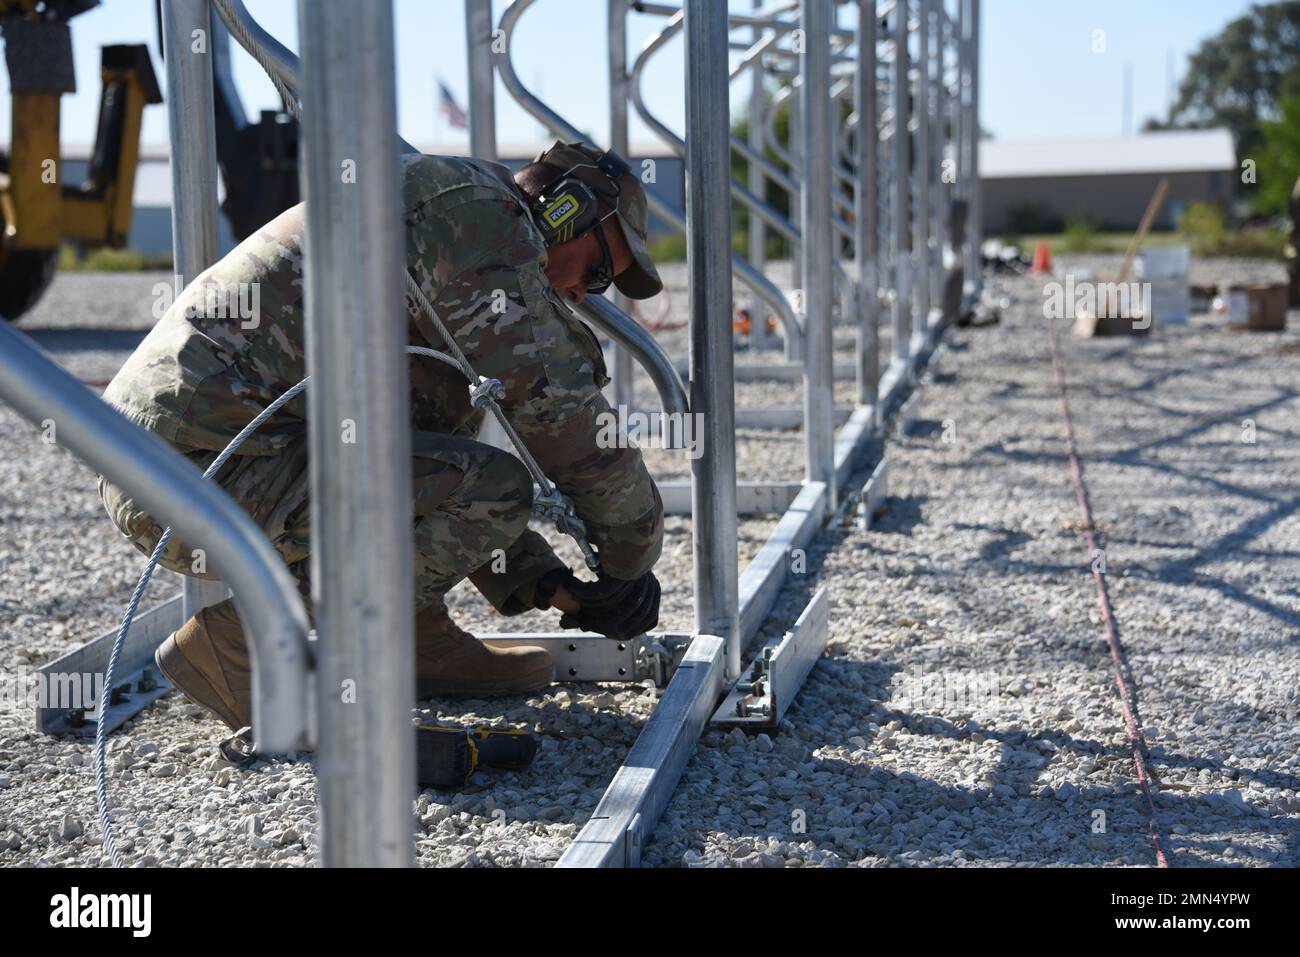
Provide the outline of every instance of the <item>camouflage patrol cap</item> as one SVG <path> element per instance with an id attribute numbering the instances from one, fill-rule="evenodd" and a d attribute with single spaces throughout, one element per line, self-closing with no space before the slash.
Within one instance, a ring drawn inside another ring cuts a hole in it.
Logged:
<path id="1" fill-rule="evenodd" d="M 637 177 L 630 173 L 618 179 L 620 190 L 616 216 L 633 258 L 633 264 L 614 278 L 614 284 L 620 292 L 632 299 L 648 299 L 662 291 L 663 285 L 647 249 L 648 207 L 645 193 Z M 558 142 L 540 154 L 534 161 L 556 167 L 560 173 L 572 169 L 571 175 L 592 187 L 598 196 L 613 201 L 609 178 L 596 165 L 604 152 L 582 143 L 567 144 Z"/>

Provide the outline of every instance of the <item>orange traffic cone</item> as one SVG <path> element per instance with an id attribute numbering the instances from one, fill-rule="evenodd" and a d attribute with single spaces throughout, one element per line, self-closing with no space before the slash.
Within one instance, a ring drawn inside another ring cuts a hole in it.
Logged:
<path id="1" fill-rule="evenodd" d="M 1048 274 L 1052 273 L 1052 266 L 1050 250 L 1047 241 L 1040 241 L 1037 246 L 1032 265 L 1031 272 L 1035 274 Z"/>

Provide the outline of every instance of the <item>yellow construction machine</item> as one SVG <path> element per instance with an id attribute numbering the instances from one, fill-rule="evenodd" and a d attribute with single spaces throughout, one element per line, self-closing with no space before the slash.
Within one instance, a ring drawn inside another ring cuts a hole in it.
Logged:
<path id="1" fill-rule="evenodd" d="M 35 303 L 52 280 L 63 242 L 74 242 L 85 248 L 125 246 L 130 231 L 142 116 L 145 105 L 160 103 L 162 98 L 146 44 L 116 45 L 102 47 L 100 108 L 93 152 L 82 183 L 64 183 L 60 145 L 60 98 L 76 90 L 69 19 L 97 5 L 100 0 L 0 0 L 0 30 L 3 34 L 12 101 L 12 125 L 8 155 L 0 154 L 0 315 L 13 321 Z"/>

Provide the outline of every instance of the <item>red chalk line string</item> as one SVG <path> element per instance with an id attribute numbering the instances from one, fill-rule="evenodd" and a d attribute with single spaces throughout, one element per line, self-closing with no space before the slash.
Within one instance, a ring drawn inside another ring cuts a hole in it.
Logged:
<path id="1" fill-rule="evenodd" d="M 1093 563 L 1092 570 L 1112 662 L 1115 681 L 1119 691 L 1138 780 L 1149 810 L 1148 829 L 1158 867 L 1165 868 L 1170 866 L 1163 849 L 1150 776 L 1146 764 L 1146 743 L 1135 716 L 1130 688 L 1124 679 L 1125 661 L 1115 618 L 1104 575 L 1097 564 Z M 1097 551 L 1093 520 L 1076 443 L 1071 414 L 1067 399 L 1065 377 L 1057 343 L 1057 334 L 1053 321 L 1048 319 L 1050 349 L 1067 450 L 1090 559 Z"/>

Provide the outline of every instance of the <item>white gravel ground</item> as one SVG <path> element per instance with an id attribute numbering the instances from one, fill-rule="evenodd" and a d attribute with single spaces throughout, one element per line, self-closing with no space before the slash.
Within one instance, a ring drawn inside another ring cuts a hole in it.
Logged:
<path id="1" fill-rule="evenodd" d="M 1108 659 L 1066 458 L 1048 357 L 1040 280 L 1024 279 L 1008 285 L 1021 298 L 1000 328 L 953 332 L 935 384 L 926 391 L 917 435 L 891 444 L 891 511 L 875 530 L 827 532 L 806 586 L 783 595 L 787 622 L 818 582 L 832 595 L 830 656 L 816 667 L 781 731 L 773 737 L 708 734 L 642 860 L 653 865 L 1147 865 L 1154 860 Z M 1300 345 L 1294 330 L 1283 335 L 1232 335 L 1207 316 L 1145 340 L 1063 338 L 1074 416 L 1123 642 L 1138 689 L 1137 703 L 1159 785 L 1159 823 L 1176 864 L 1300 864 L 1300 743 L 1296 728 L 1300 586 L 1296 361 Z M 1209 262 L 1198 269 L 1213 278 L 1275 272 L 1277 267 Z M 1243 443 L 1244 421 L 1255 421 L 1255 444 Z"/>
<path id="2" fill-rule="evenodd" d="M 767 629 L 786 629 L 819 582 L 831 588 L 833 644 L 778 734 L 707 736 L 643 858 L 651 865 L 1149 864 L 1153 861 L 1104 643 L 1061 437 L 1036 281 L 1009 283 L 1018 302 L 1000 328 L 954 332 L 913 436 L 890 444 L 893 485 L 889 513 L 872 532 L 833 528 L 818 540 L 807 579 L 787 588 Z M 1298 334 L 1233 336 L 1207 317 L 1143 340 L 1064 340 L 1077 433 L 1159 791 L 1160 823 L 1176 863 L 1299 864 L 1295 643 L 1300 636 L 1300 501 L 1295 492 Z M 314 776 L 306 758 L 232 767 L 213 748 L 223 727 L 180 699 L 163 699 L 113 738 L 112 786 L 123 849 L 136 864 L 302 866 L 314 859 Z M 657 698 L 650 687 L 573 685 L 534 698 L 431 703 L 441 716 L 531 724 L 543 734 L 543 752 L 529 772 L 482 776 L 461 795 L 425 791 L 417 800 L 419 863 L 429 865 L 545 865 L 555 860 L 588 816 Z M 114 625 L 142 563 L 103 517 L 90 472 L 4 408 L 0 412 L 0 673 L 9 678 Z M 26 709 L 0 705 L 0 865 L 101 863 L 90 744 L 35 735 Z M 63 275 L 24 327 L 79 376 L 108 379 L 148 323 L 150 276 Z M 670 519 L 661 572 L 665 628 L 690 629 L 690 521 Z M 800 435 L 741 431 L 740 477 L 795 480 L 803 474 Z M 479 630 L 554 628 L 554 615 L 506 621 L 490 614 L 472 589 L 451 595 L 457 618 Z M 1197 280 L 1275 273 L 1272 264 L 1198 263 Z M 741 522 L 742 563 L 763 544 L 773 519 Z M 650 460 L 661 479 L 687 475 L 686 459 L 657 452 Z M 799 396 L 759 387 L 753 403 L 796 404 Z M 1243 420 L 1253 420 L 1255 443 L 1243 443 Z"/>

